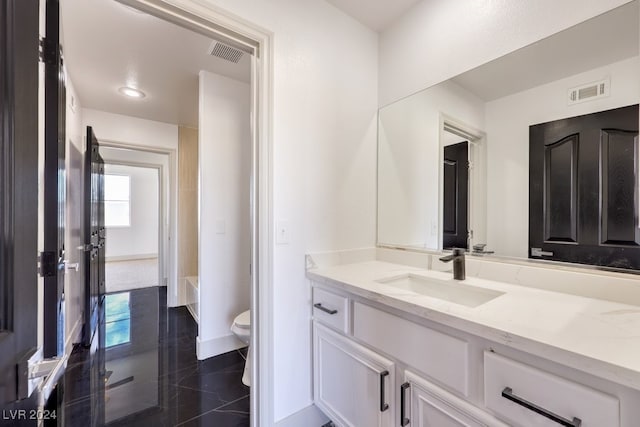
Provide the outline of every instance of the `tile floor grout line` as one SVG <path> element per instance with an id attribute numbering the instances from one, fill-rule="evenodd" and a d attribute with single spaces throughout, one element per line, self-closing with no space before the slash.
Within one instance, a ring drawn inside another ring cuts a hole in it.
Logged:
<path id="1" fill-rule="evenodd" d="M 200 414 L 196 416 L 181 422 L 181 423 L 175 425 L 175 427 L 178 427 L 196 419 L 208 414 L 215 412 L 224 407 L 232 404 L 237 402 L 250 396 L 250 394 L 241 397 L 233 401 L 229 402 L 226 403 L 216 408 L 207 411 Z"/>

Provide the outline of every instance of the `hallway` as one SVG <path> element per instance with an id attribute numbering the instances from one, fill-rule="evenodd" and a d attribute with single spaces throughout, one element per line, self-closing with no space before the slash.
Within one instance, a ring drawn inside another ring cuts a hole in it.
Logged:
<path id="1" fill-rule="evenodd" d="M 91 349 L 75 347 L 62 382 L 63 389 L 59 425 L 74 426 L 80 425 L 141 426 L 153 425 L 168 426 L 249 426 L 249 388 L 241 383 L 246 348 L 198 362 L 195 355 L 196 325 L 185 307 L 166 308 L 166 288 L 152 287 L 106 295 L 101 313 L 105 318 Z"/>

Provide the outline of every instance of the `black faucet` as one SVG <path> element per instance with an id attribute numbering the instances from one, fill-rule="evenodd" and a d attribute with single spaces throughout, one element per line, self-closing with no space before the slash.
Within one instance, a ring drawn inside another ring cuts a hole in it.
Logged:
<path id="1" fill-rule="evenodd" d="M 465 280 L 465 249 L 457 248 L 453 248 L 452 254 L 444 257 L 440 257 L 440 261 L 445 262 L 453 261 L 453 272 L 455 280 Z"/>

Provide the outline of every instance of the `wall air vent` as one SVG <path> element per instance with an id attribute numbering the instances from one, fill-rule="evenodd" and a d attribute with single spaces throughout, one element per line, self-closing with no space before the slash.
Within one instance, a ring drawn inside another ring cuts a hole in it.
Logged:
<path id="1" fill-rule="evenodd" d="M 568 105 L 571 105 L 601 98 L 609 96 L 610 92 L 610 79 L 608 78 L 599 81 L 590 83 L 575 87 L 568 90 Z"/>
<path id="2" fill-rule="evenodd" d="M 225 44 L 218 41 L 214 41 L 210 46 L 208 52 L 209 55 L 221 58 L 234 63 L 238 63 L 245 52 Z"/>

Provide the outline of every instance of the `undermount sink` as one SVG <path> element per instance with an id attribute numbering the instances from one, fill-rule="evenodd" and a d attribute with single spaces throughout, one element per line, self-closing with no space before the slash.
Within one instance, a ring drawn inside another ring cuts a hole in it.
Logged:
<path id="1" fill-rule="evenodd" d="M 411 274 L 410 273 L 394 277 L 376 280 L 376 282 L 395 287 L 404 290 L 458 304 L 472 308 L 477 307 L 494 299 L 504 294 L 504 292 L 495 291 L 466 284 L 459 283 L 453 280 L 443 280 Z"/>

